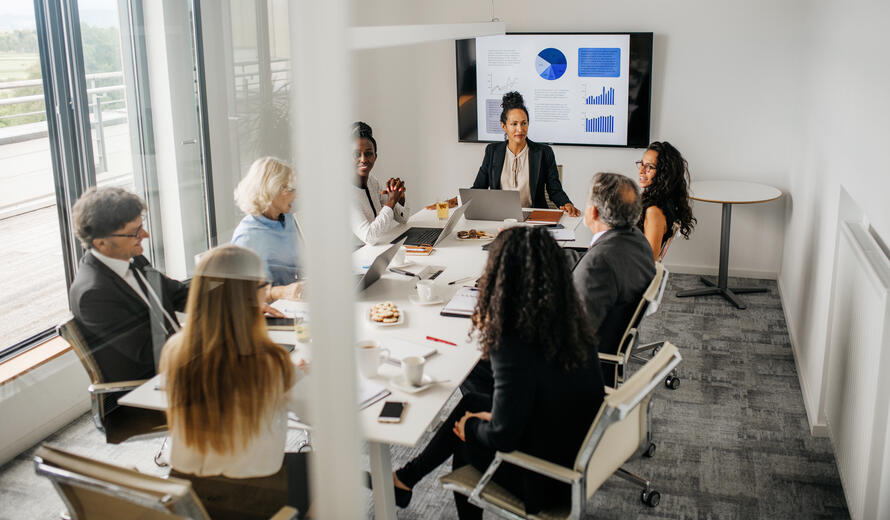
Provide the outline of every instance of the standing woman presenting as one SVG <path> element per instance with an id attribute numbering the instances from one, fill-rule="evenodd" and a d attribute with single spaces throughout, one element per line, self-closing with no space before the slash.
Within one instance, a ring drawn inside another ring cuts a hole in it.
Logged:
<path id="1" fill-rule="evenodd" d="M 383 186 L 371 173 L 377 158 L 377 144 L 370 126 L 363 122 L 357 122 L 353 124 L 354 156 L 356 167 L 356 189 L 354 195 L 354 210 L 352 216 L 352 229 L 354 234 L 366 244 L 375 245 L 390 230 L 400 223 L 407 222 L 411 212 L 405 205 L 405 182 L 398 178 L 390 178 Z"/>
<path id="2" fill-rule="evenodd" d="M 580 212 L 572 203 L 562 188 L 553 150 L 550 146 L 533 142 L 527 138 L 529 123 L 529 116 L 521 94 L 517 92 L 507 92 L 502 99 L 501 126 L 505 133 L 506 141 L 489 144 L 486 148 L 484 158 L 472 188 L 477 189 L 500 189 L 519 190 L 521 207 L 547 208 L 545 189 L 553 202 L 570 216 L 579 216 Z"/>

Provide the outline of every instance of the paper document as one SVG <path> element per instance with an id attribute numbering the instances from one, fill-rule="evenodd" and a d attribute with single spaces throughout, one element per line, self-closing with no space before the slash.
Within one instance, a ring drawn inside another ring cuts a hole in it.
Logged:
<path id="1" fill-rule="evenodd" d="M 445 306 L 439 314 L 443 316 L 470 317 L 474 312 L 478 298 L 478 290 L 474 287 L 461 287 L 454 296 Z"/>
<path id="2" fill-rule="evenodd" d="M 289 300 L 279 299 L 269 305 L 281 312 L 288 318 L 302 318 L 304 322 L 309 322 L 309 310 L 307 302 Z"/>
<path id="3" fill-rule="evenodd" d="M 359 409 L 363 409 L 380 400 L 390 395 L 391 392 L 383 385 L 362 376 L 358 376 L 358 401 Z"/>
<path id="4" fill-rule="evenodd" d="M 574 229 L 560 228 L 562 229 L 554 228 L 547 228 L 553 238 L 557 241 L 574 241 L 576 237 Z"/>
<path id="5" fill-rule="evenodd" d="M 382 348 L 390 351 L 389 359 L 396 364 L 400 364 L 403 358 L 411 356 L 417 356 L 426 358 L 438 352 L 434 346 L 424 345 L 394 338 L 390 339 L 389 338 L 382 341 Z"/>

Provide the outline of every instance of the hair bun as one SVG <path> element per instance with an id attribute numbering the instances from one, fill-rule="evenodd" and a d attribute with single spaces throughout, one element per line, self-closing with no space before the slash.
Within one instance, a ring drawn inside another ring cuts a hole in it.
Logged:
<path id="1" fill-rule="evenodd" d="M 524 108 L 524 101 L 522 95 L 517 91 L 511 91 L 504 94 L 502 98 L 502 102 L 501 106 L 505 111 L 509 110 L 513 108 Z"/>
<path id="2" fill-rule="evenodd" d="M 373 130 L 368 124 L 361 121 L 353 123 L 353 136 L 356 138 L 371 138 L 373 135 Z"/>

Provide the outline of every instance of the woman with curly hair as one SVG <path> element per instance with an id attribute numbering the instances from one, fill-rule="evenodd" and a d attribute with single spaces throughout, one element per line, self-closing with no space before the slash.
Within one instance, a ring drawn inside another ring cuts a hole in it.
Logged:
<path id="1" fill-rule="evenodd" d="M 643 156 L 642 160 L 635 162 L 639 170 L 639 184 L 642 189 L 643 212 L 636 226 L 643 232 L 650 244 L 656 260 L 659 258 L 662 246 L 670 237 L 674 222 L 680 222 L 680 233 L 687 239 L 697 221 L 692 214 L 688 198 L 689 175 L 687 162 L 676 148 L 666 141 L 656 142 L 650 144 Z"/>
<path id="2" fill-rule="evenodd" d="M 497 451 L 519 450 L 564 466 L 570 466 L 603 400 L 604 392 L 593 332 L 587 323 L 563 252 L 543 227 L 517 227 L 504 230 L 492 244 L 484 274 L 479 281 L 479 298 L 472 320 L 471 334 L 477 334 L 483 356 L 490 359 L 494 376 L 494 396 L 471 393 L 465 395 L 422 453 L 393 474 L 397 506 L 406 507 L 411 500 L 411 488 L 422 478 L 451 457 L 453 469 L 470 464 L 483 472 Z M 570 486 L 510 465 L 503 465 L 495 475 L 494 480 L 525 501 L 527 513 L 535 513 L 546 507 L 569 503 Z M 482 518 L 482 510 L 470 504 L 464 495 L 454 494 L 460 519 Z"/>

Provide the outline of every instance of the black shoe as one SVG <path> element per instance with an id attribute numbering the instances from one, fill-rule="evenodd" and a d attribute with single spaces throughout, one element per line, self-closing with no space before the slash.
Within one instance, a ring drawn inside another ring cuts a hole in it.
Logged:
<path id="1" fill-rule="evenodd" d="M 413 495 L 413 491 L 409 490 L 405 490 L 394 486 L 395 503 L 400 508 L 405 508 L 409 505 Z M 373 490 L 372 481 L 370 473 L 366 471 L 364 472 L 365 478 L 365 484 L 367 488 Z"/>

